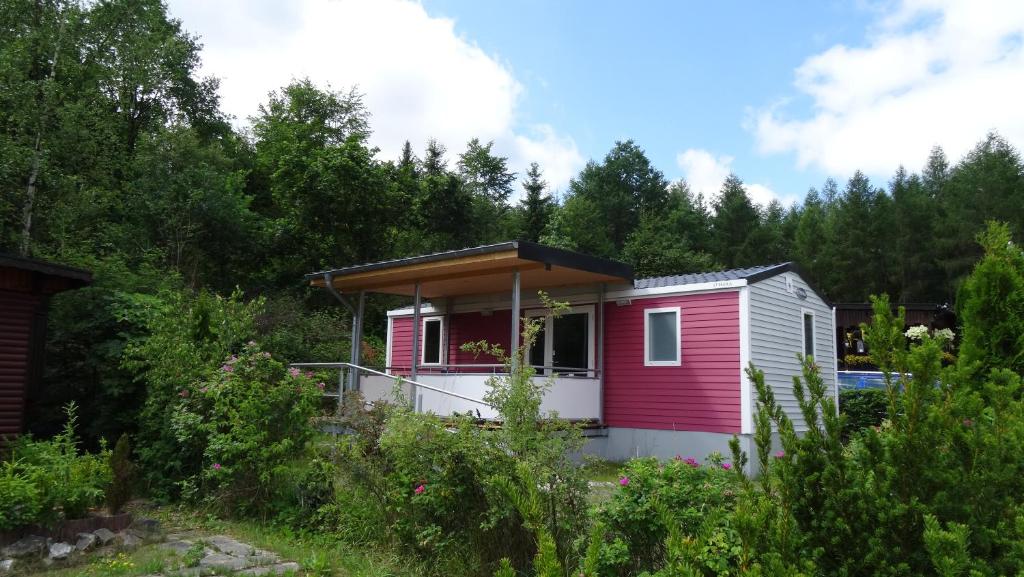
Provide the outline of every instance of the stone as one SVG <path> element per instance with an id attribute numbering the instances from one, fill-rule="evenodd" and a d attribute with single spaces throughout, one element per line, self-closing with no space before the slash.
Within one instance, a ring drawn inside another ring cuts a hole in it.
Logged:
<path id="1" fill-rule="evenodd" d="M 106 528 L 100 528 L 93 532 L 93 533 L 98 539 L 101 545 L 105 546 L 111 543 L 116 537 L 115 533 Z"/>
<path id="2" fill-rule="evenodd" d="M 0 574 L 9 573 L 13 572 L 15 563 L 14 559 L 6 559 L 1 561 L 0 562 Z"/>
<path id="3" fill-rule="evenodd" d="M 93 549 L 99 541 L 99 538 L 93 533 L 78 533 L 75 546 L 77 550 L 84 552 Z"/>
<path id="4" fill-rule="evenodd" d="M 201 568 L 205 567 L 220 571 L 238 571 L 249 566 L 245 559 L 221 553 L 212 553 L 207 555 L 201 560 L 199 564 Z"/>
<path id="5" fill-rule="evenodd" d="M 75 547 L 68 543 L 62 542 L 53 543 L 49 548 L 49 554 L 48 558 L 51 560 L 58 561 L 65 560 L 76 550 Z"/>
<path id="6" fill-rule="evenodd" d="M 35 556 L 42 556 L 47 550 L 48 544 L 46 539 L 38 536 L 31 535 L 25 537 L 6 547 L 0 550 L 0 555 L 7 558 L 21 558 Z"/>
<path id="7" fill-rule="evenodd" d="M 261 577 L 273 575 L 277 576 L 289 573 L 298 574 L 300 569 L 299 564 L 294 562 L 287 562 L 269 566 L 257 567 L 237 572 L 236 575 L 250 577 Z"/>
<path id="8" fill-rule="evenodd" d="M 209 545 L 221 552 L 236 557 L 246 557 L 254 554 L 256 550 L 252 546 L 238 541 L 230 537 L 223 535 L 216 535 L 206 540 Z"/>
<path id="9" fill-rule="evenodd" d="M 121 546 L 126 549 L 133 549 L 143 545 L 143 540 L 134 534 L 128 531 L 121 531 L 116 536 L 119 541 Z"/>
<path id="10" fill-rule="evenodd" d="M 276 564 L 280 562 L 280 558 L 275 554 L 257 550 L 257 552 L 245 558 L 250 566 L 264 566 Z"/>
<path id="11" fill-rule="evenodd" d="M 163 531 L 159 521 L 151 518 L 138 518 L 133 521 L 127 531 L 145 541 L 150 542 L 162 540 L 163 535 Z"/>
<path id="12" fill-rule="evenodd" d="M 193 543 L 185 540 L 174 540 L 170 541 L 167 541 L 158 545 L 159 548 L 172 551 L 178 555 L 183 556 L 192 548 Z"/>

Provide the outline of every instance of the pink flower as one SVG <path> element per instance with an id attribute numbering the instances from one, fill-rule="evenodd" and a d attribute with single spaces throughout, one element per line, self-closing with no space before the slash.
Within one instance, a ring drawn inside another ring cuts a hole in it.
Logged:
<path id="1" fill-rule="evenodd" d="M 619 479 L 619 482 L 620 486 L 625 486 L 629 485 L 630 481 L 628 477 L 624 476 Z"/>
<path id="2" fill-rule="evenodd" d="M 963 425 L 966 427 L 970 427 L 973 425 L 973 421 L 971 419 L 967 418 L 963 420 Z"/>
<path id="3" fill-rule="evenodd" d="M 293 377 L 297 377 L 299 376 L 301 372 L 298 368 L 292 367 L 288 369 L 289 374 Z"/>
<path id="4" fill-rule="evenodd" d="M 425 490 L 425 485 L 421 484 L 415 488 L 414 493 L 417 495 L 422 494 Z"/>
<path id="5" fill-rule="evenodd" d="M 730 463 L 724 463 L 720 466 L 725 470 L 730 470 L 732 466 Z"/>
<path id="6" fill-rule="evenodd" d="M 221 367 L 222 371 L 224 371 L 230 373 L 234 371 L 234 367 L 230 364 L 226 364 Z"/>
<path id="7" fill-rule="evenodd" d="M 309 378 L 313 378 L 314 377 L 314 373 L 311 371 L 309 371 L 305 373 L 305 377 Z"/>
<path id="8" fill-rule="evenodd" d="M 683 459 L 681 455 L 677 454 L 674 458 L 675 461 L 682 461 Z"/>
<path id="9" fill-rule="evenodd" d="M 214 463 L 212 467 L 213 467 L 214 470 L 220 470 L 221 468 L 221 464 L 219 463 Z"/>
<path id="10" fill-rule="evenodd" d="M 325 389 L 325 383 L 321 382 L 318 382 L 317 385 L 318 389 L 322 390 L 321 391 Z"/>
<path id="11" fill-rule="evenodd" d="M 780 459 L 784 457 L 785 457 L 785 451 L 781 451 L 781 450 L 774 454 L 775 458 Z"/>
<path id="12" fill-rule="evenodd" d="M 262 356 L 265 358 L 271 358 L 271 353 L 266 351 L 262 353 Z"/>
<path id="13" fill-rule="evenodd" d="M 187 389 L 184 389 L 179 392 L 179 396 L 183 398 L 187 398 L 189 395 L 189 393 Z"/>
<path id="14" fill-rule="evenodd" d="M 699 462 L 693 457 L 691 456 L 685 459 L 685 462 L 692 467 L 696 468 L 700 466 Z"/>
<path id="15" fill-rule="evenodd" d="M 226 363 L 226 364 L 230 365 L 235 363 L 238 361 L 238 357 L 235 355 L 231 355 Z"/>

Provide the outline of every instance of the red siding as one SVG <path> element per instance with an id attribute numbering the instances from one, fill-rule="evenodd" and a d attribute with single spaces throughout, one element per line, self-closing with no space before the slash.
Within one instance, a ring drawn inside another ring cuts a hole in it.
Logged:
<path id="1" fill-rule="evenodd" d="M 606 305 L 604 413 L 606 423 L 611 426 L 636 428 L 734 433 L 740 431 L 739 305 L 737 291 L 644 299 L 635 299 L 631 305 L 621 307 L 612 302 Z M 680 306 L 682 313 L 682 365 L 678 367 L 644 367 L 643 321 L 645 308 Z M 448 328 L 449 364 L 496 362 L 484 356 L 474 360 L 472 355 L 458 350 L 464 342 L 483 340 L 500 344 L 507 349 L 510 338 L 510 311 L 504 310 L 485 317 L 478 312 L 452 314 Z M 411 317 L 393 317 L 390 339 L 392 367 L 400 367 L 399 373 L 406 372 L 411 362 Z"/>
<path id="2" fill-rule="evenodd" d="M 475 358 L 473 354 L 459 350 L 463 343 L 485 340 L 492 344 L 499 344 L 507 351 L 510 345 L 511 327 L 511 310 L 494 311 L 490 316 L 485 316 L 478 312 L 456 313 L 450 316 L 448 331 L 448 360 L 446 364 L 491 364 L 499 362 L 490 355 L 481 355 Z M 405 373 L 411 366 L 412 316 L 392 317 L 392 333 L 389 337 L 391 350 L 391 366 L 397 368 L 396 372 Z"/>
<path id="3" fill-rule="evenodd" d="M 392 323 L 391 334 L 389 335 L 390 359 L 390 365 L 394 368 L 396 373 L 403 374 L 407 372 L 411 367 L 412 317 L 392 317 Z"/>
<path id="4" fill-rule="evenodd" d="M 25 399 L 25 388 L 28 378 L 32 323 L 39 301 L 38 296 L 0 290 L 0 438 L 19 434 L 23 427 L 23 415 Z"/>
<path id="5" fill-rule="evenodd" d="M 489 343 L 500 345 L 507 353 L 510 346 L 511 336 L 511 309 L 502 311 L 495 311 L 489 316 L 484 316 L 479 312 L 458 313 L 451 316 L 451 326 L 449 330 L 449 364 L 492 364 L 500 361 L 489 355 L 482 355 L 475 357 L 472 353 L 461 351 L 460 348 L 464 343 L 485 340 Z"/>
<path id="6" fill-rule="evenodd" d="M 739 319 L 738 292 L 731 292 L 665 297 L 633 300 L 631 305 L 621 306 L 611 303 L 606 304 L 604 413 L 608 426 L 635 428 L 739 433 L 741 424 L 740 408 Z M 644 309 L 681 306 L 682 365 L 678 367 L 644 367 Z"/>

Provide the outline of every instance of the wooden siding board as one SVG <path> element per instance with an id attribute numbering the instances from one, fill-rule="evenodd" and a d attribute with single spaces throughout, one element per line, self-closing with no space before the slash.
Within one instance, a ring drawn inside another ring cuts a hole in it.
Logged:
<path id="1" fill-rule="evenodd" d="M 30 344 L 32 323 L 41 299 L 33 294 L 0 290 L 0 351 L 0 438 L 14 436 L 20 434 L 24 424 L 23 417 L 30 358 Z"/>

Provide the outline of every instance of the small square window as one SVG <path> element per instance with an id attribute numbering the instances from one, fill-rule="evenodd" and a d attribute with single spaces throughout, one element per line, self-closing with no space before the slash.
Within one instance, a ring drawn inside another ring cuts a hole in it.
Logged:
<path id="1" fill-rule="evenodd" d="M 678 306 L 668 308 L 655 308 L 645 310 L 645 345 L 645 366 L 677 366 L 681 365 L 680 338 L 680 310 Z"/>
<path id="2" fill-rule="evenodd" d="M 423 352 L 421 361 L 423 365 L 439 365 L 442 361 L 443 333 L 443 320 L 440 318 L 429 318 L 423 320 Z"/>

